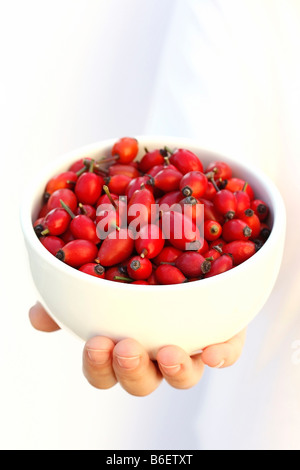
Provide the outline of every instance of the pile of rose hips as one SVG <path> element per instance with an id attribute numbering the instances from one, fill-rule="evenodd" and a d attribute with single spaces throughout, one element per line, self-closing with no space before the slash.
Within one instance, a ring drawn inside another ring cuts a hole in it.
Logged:
<path id="1" fill-rule="evenodd" d="M 46 249 L 64 263 L 89 275 L 117 282 L 154 285 L 177 284 L 215 276 L 240 264 L 255 254 L 269 236 L 270 230 L 267 222 L 269 211 L 267 204 L 256 196 L 251 186 L 244 180 L 233 174 L 230 166 L 222 161 L 213 161 L 205 169 L 197 155 L 185 148 L 171 150 L 166 147 L 145 152 L 140 161 L 135 161 L 140 148 L 136 138 L 122 137 L 111 147 L 111 156 L 105 156 L 99 160 L 84 158 L 74 162 L 67 170 L 56 175 L 48 181 L 43 197 L 43 202 L 37 219 L 33 224 L 35 232 Z M 145 209 L 137 215 L 130 210 L 137 203 Z M 201 226 L 197 225 L 199 220 L 196 216 L 199 207 L 203 208 Z M 176 236 L 176 227 L 185 225 L 189 228 L 182 230 L 180 237 Z M 99 232 L 98 228 L 101 223 L 104 231 Z M 172 210 L 176 206 L 185 210 Z M 164 219 L 169 225 L 161 224 Z M 153 207 L 156 211 L 153 220 Z M 164 233 L 168 226 L 168 235 Z"/>

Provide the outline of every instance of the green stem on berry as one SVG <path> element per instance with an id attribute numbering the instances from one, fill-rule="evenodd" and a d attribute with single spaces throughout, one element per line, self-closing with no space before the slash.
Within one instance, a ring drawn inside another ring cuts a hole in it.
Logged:
<path id="1" fill-rule="evenodd" d="M 118 155 L 114 155 L 110 157 L 106 157 L 97 161 L 97 165 L 106 164 L 112 162 L 117 162 L 115 161 L 119 159 L 119 156 Z"/>
<path id="2" fill-rule="evenodd" d="M 148 254 L 148 250 L 145 248 L 144 248 L 141 253 L 140 256 L 142 258 L 143 258 Z"/>
<path id="3" fill-rule="evenodd" d="M 165 166 L 169 166 L 170 165 L 170 161 L 169 156 L 164 156 L 164 164 Z"/>
<path id="4" fill-rule="evenodd" d="M 244 187 L 243 185 L 242 191 L 245 192 L 248 185 L 248 182 L 245 182 Z"/>
<path id="5" fill-rule="evenodd" d="M 92 173 L 94 172 L 94 167 L 95 161 L 92 159 L 89 166 L 89 172 Z"/>
<path id="6" fill-rule="evenodd" d="M 155 185 L 155 181 L 153 176 L 149 174 L 145 174 L 145 177 L 146 175 L 149 179 L 147 182 L 147 184 L 153 186 Z"/>
<path id="7" fill-rule="evenodd" d="M 98 163 L 99 162 L 95 162 L 94 167 L 94 171 L 98 174 L 102 176 L 107 176 L 109 171 L 109 170 L 105 168 L 101 168 Z"/>
<path id="8" fill-rule="evenodd" d="M 109 200 L 115 209 L 119 208 L 118 207 L 118 206 L 112 197 L 110 193 L 109 189 L 107 185 L 103 185 L 103 189 L 107 196 Z"/>
<path id="9" fill-rule="evenodd" d="M 78 206 L 81 214 L 86 215 L 87 215 L 87 211 L 86 210 L 81 202 L 79 202 Z"/>
<path id="10" fill-rule="evenodd" d="M 77 172 L 76 173 L 76 174 L 78 177 L 82 175 L 83 173 L 87 171 L 87 168 L 85 166 L 81 168 L 82 169 Z"/>
<path id="11" fill-rule="evenodd" d="M 114 276 L 114 280 L 120 280 L 128 282 L 132 282 L 134 281 L 130 278 L 121 276 Z"/>
<path id="12" fill-rule="evenodd" d="M 116 230 L 118 232 L 121 230 L 119 226 L 115 223 L 111 223 L 110 226 L 110 228 Z"/>
<path id="13" fill-rule="evenodd" d="M 215 190 L 218 192 L 220 191 L 220 189 L 217 185 L 214 179 L 214 172 L 210 172 L 206 174 L 206 175 L 208 179 L 212 184 Z"/>
<path id="14" fill-rule="evenodd" d="M 68 207 L 62 199 L 60 199 L 61 206 L 65 209 L 72 219 L 74 219 L 76 216 L 75 215 L 69 207 L 69 205 Z"/>
<path id="15" fill-rule="evenodd" d="M 171 155 L 173 154 L 173 152 L 169 147 L 165 146 L 163 150 Z"/>

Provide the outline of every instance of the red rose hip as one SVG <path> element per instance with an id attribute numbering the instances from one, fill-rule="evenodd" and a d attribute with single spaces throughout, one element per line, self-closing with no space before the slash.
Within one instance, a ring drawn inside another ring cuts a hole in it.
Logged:
<path id="1" fill-rule="evenodd" d="M 144 280 L 148 279 L 152 272 L 152 265 L 151 261 L 147 258 L 143 258 L 140 256 L 133 256 L 129 261 L 127 265 L 127 272 L 130 278 L 134 280 Z"/>
<path id="2" fill-rule="evenodd" d="M 244 211 L 244 212 L 239 218 L 245 222 L 250 228 L 252 232 L 251 234 L 251 238 L 255 239 L 255 238 L 259 237 L 261 227 L 261 223 L 258 216 L 256 215 L 252 209 L 248 209 Z"/>
<path id="3" fill-rule="evenodd" d="M 213 172 L 214 176 L 214 179 L 217 180 L 221 179 L 222 180 L 226 180 L 232 177 L 232 170 L 230 166 L 225 162 L 221 161 L 214 161 L 209 164 L 206 169 L 206 172 Z"/>
<path id="4" fill-rule="evenodd" d="M 163 233 L 158 225 L 152 224 L 142 226 L 140 231 L 135 241 L 135 248 L 139 255 L 150 259 L 155 258 L 160 253 L 164 246 L 165 242 L 164 238 Z"/>
<path id="5" fill-rule="evenodd" d="M 269 208 L 268 206 L 263 200 L 259 199 L 255 199 L 251 201 L 251 208 L 259 218 L 261 222 L 262 221 L 265 221 L 268 216 L 269 212 Z"/>
<path id="6" fill-rule="evenodd" d="M 57 236 L 63 234 L 68 228 L 71 220 L 70 216 L 65 209 L 61 208 L 55 208 L 49 212 L 43 220 L 42 224 L 44 228 L 40 235 L 52 235 Z"/>
<path id="7" fill-rule="evenodd" d="M 237 204 L 237 202 L 234 194 L 230 191 L 226 189 L 225 189 L 217 191 L 212 201 L 213 203 L 215 208 L 221 215 L 225 217 L 225 219 L 232 219 L 235 215 Z"/>
<path id="8" fill-rule="evenodd" d="M 77 198 L 74 192 L 70 189 L 66 188 L 62 188 L 57 190 L 52 193 L 48 201 L 47 206 L 48 211 L 49 211 L 55 208 L 61 208 L 61 200 L 74 212 L 76 211 L 78 202 Z"/>
<path id="9" fill-rule="evenodd" d="M 54 255 L 61 249 L 62 249 L 65 244 L 65 243 L 60 237 L 49 235 L 50 236 L 41 237 L 40 240 L 43 245 L 50 253 Z"/>
<path id="10" fill-rule="evenodd" d="M 81 214 L 75 215 L 65 203 L 61 199 L 61 204 L 66 212 L 70 215 L 71 220 L 69 228 L 71 233 L 75 239 L 83 239 L 88 240 L 96 244 L 100 241 L 97 235 L 95 222 L 87 215 Z"/>
<path id="11" fill-rule="evenodd" d="M 119 162 L 123 164 L 126 164 L 131 162 L 134 160 L 138 153 L 139 148 L 137 139 L 129 137 L 123 137 L 118 140 L 113 146 L 111 151 L 111 155 L 113 156 L 117 156 Z"/>
<path id="12" fill-rule="evenodd" d="M 207 188 L 208 182 L 207 178 L 203 172 L 197 171 L 193 171 L 185 174 L 182 178 L 180 182 L 179 188 L 181 191 L 184 197 L 192 196 L 196 198 L 202 197 L 205 193 Z"/>
<path id="13" fill-rule="evenodd" d="M 110 191 L 111 192 L 117 195 L 125 195 L 127 187 L 129 183 L 132 179 L 130 176 L 123 174 L 116 174 L 109 177 L 108 177 L 107 181 L 107 185 Z"/>
<path id="14" fill-rule="evenodd" d="M 101 195 L 103 186 L 105 182 L 103 177 L 99 176 L 92 172 L 86 172 L 81 175 L 78 179 L 76 183 L 74 191 L 77 198 L 79 202 L 83 204 L 87 204 L 94 205 L 97 201 Z"/>
<path id="15" fill-rule="evenodd" d="M 61 173 L 54 177 L 49 180 L 46 186 L 45 191 L 45 198 L 48 199 L 53 192 L 59 189 L 67 188 L 68 189 L 73 189 L 73 186 L 74 187 L 78 177 L 75 172 L 71 171 L 67 171 Z"/>
<path id="16" fill-rule="evenodd" d="M 191 278 L 197 278 L 210 271 L 211 266 L 211 262 L 203 257 L 200 253 L 187 251 L 181 254 L 175 261 L 175 265 L 186 277 Z"/>
<path id="17" fill-rule="evenodd" d="M 171 168 L 167 168 L 169 167 L 167 166 L 163 169 L 158 172 L 154 177 L 154 181 L 153 183 L 155 188 L 157 188 L 165 192 L 175 191 L 179 189 L 179 185 L 183 175 L 182 174 L 179 170 Z"/>
<path id="18" fill-rule="evenodd" d="M 69 242 L 61 249 L 56 253 L 56 257 L 60 260 L 72 267 L 78 268 L 83 265 L 87 263 L 91 262 L 96 258 L 98 251 L 97 246 L 93 243 L 87 240 L 78 239 Z"/>
<path id="19" fill-rule="evenodd" d="M 158 266 L 155 272 L 155 277 L 158 283 L 163 285 L 170 284 L 181 284 L 187 281 L 186 277 L 184 275 L 177 267 L 171 265 L 165 264 L 161 264 L 163 265 Z"/>
<path id="20" fill-rule="evenodd" d="M 134 178 L 139 177 L 140 174 L 137 168 L 130 164 L 125 164 L 117 163 L 112 165 L 108 168 L 108 172 L 109 176 L 111 176 L 120 175 L 129 177 L 130 179 Z"/>
<path id="21" fill-rule="evenodd" d="M 94 262 L 90 262 L 92 263 L 87 263 L 80 267 L 79 270 L 80 271 L 93 276 L 96 277 L 104 279 L 105 277 L 105 268 L 98 263 Z"/>
<path id="22" fill-rule="evenodd" d="M 152 259 L 152 262 L 156 265 L 158 265 L 162 263 L 174 263 L 178 256 L 182 254 L 182 250 L 180 250 L 172 246 L 164 246 L 164 247 L 159 254 L 159 255 Z"/>
<path id="23" fill-rule="evenodd" d="M 233 268 L 233 261 L 232 257 L 228 254 L 222 254 L 222 255 L 213 261 L 212 262 L 210 271 L 204 275 L 205 278 L 209 278 L 214 276 L 225 272 Z"/>
<path id="24" fill-rule="evenodd" d="M 180 250 L 184 250 L 191 249 L 190 246 L 193 242 L 201 241 L 200 233 L 198 228 L 195 224 L 192 219 L 186 216 L 180 212 L 170 210 L 170 211 L 163 213 L 161 218 L 162 228 L 165 237 L 171 244 L 171 245 Z"/>
<path id="25" fill-rule="evenodd" d="M 183 175 L 191 171 L 198 171 L 203 172 L 203 165 L 201 161 L 196 154 L 191 151 L 187 149 L 179 149 L 174 151 L 170 157 L 170 163 L 174 165 Z"/>
<path id="26" fill-rule="evenodd" d="M 236 206 L 235 216 L 238 217 L 243 214 L 244 214 L 245 210 L 249 209 L 250 207 L 250 203 L 251 203 L 249 195 L 244 191 L 243 190 L 241 191 L 236 191 L 234 194 L 236 198 L 237 203 Z"/>
<path id="27" fill-rule="evenodd" d="M 153 210 L 155 207 L 155 200 L 152 192 L 143 185 L 142 184 L 142 188 L 135 191 L 129 201 L 128 206 L 128 216 L 127 218 L 128 224 L 132 224 L 136 220 L 138 223 L 136 229 L 138 230 L 144 225 L 150 223 L 151 217 L 155 215 L 154 212 L 152 215 Z"/>
<path id="28" fill-rule="evenodd" d="M 222 225 L 216 221 L 212 220 L 206 220 L 204 223 L 204 238 L 208 241 L 213 241 L 219 239 L 222 234 Z"/>
<path id="29" fill-rule="evenodd" d="M 102 243 L 99 250 L 98 255 L 98 259 L 101 265 L 105 267 L 112 266 L 122 262 L 131 256 L 134 248 L 134 241 L 131 234 L 127 228 L 121 228 L 120 230 L 116 230 L 109 233 Z"/>
<path id="30" fill-rule="evenodd" d="M 254 192 L 252 188 L 249 183 L 248 183 L 243 179 L 235 177 L 233 177 L 227 180 L 226 189 L 232 192 L 240 191 L 245 190 L 245 191 L 249 196 L 251 201 L 254 197 Z"/>
<path id="31" fill-rule="evenodd" d="M 240 219 L 231 219 L 224 223 L 223 227 L 222 228 L 222 238 L 227 242 L 233 241 L 236 240 L 247 240 L 251 237 L 252 232 L 251 228 L 248 226 L 246 222 Z"/>
<path id="32" fill-rule="evenodd" d="M 153 167 L 157 165 L 163 165 L 164 163 L 164 157 L 167 153 L 163 150 L 159 149 L 154 149 L 156 150 L 146 152 L 145 154 L 140 161 L 138 165 L 139 169 L 142 173 L 146 173 Z"/>
<path id="33" fill-rule="evenodd" d="M 256 246 L 254 242 L 249 240 L 247 241 L 238 240 L 227 243 L 224 247 L 223 251 L 228 254 L 232 255 L 234 265 L 238 265 L 245 261 L 255 254 L 256 250 Z"/>

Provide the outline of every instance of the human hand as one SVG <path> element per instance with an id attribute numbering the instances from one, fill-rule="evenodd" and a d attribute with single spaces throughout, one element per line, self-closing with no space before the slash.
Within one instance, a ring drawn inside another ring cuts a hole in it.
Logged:
<path id="1" fill-rule="evenodd" d="M 139 343 L 132 339 L 124 339 L 115 344 L 111 339 L 101 336 L 94 337 L 86 342 L 83 352 L 83 372 L 90 384 L 99 389 L 108 389 L 118 383 L 131 395 L 140 396 L 146 396 L 153 392 L 164 378 L 172 386 L 179 389 L 188 389 L 195 385 L 201 378 L 204 372 L 205 365 L 215 368 L 223 368 L 234 364 L 240 356 L 245 342 L 246 329 L 226 342 L 206 347 L 202 352 L 191 357 L 179 347 L 173 345 L 162 347 L 158 352 L 156 361 L 152 361 L 147 353 Z M 32 326 L 40 331 L 49 332 L 57 331 L 61 328 L 53 321 L 41 305 L 38 303 L 29 310 L 29 316 Z"/>

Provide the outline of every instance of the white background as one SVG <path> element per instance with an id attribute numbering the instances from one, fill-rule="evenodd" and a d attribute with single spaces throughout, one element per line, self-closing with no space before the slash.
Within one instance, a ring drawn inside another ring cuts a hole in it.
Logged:
<path id="1" fill-rule="evenodd" d="M 0 9 L 1 79 L 1 200 L 2 204 L 0 277 L 2 326 L 0 330 L 1 366 L 0 407 L 0 447 L 6 449 L 113 449 L 145 447 L 148 438 L 139 431 L 145 425 L 151 435 L 156 424 L 156 417 L 148 415 L 147 406 L 157 399 L 155 395 L 142 401 L 128 395 L 117 386 L 111 391 L 94 390 L 86 381 L 81 371 L 82 342 L 63 332 L 48 335 L 34 331 L 28 322 L 28 309 L 37 300 L 31 280 L 19 222 L 19 205 L 23 194 L 33 175 L 49 161 L 65 152 L 101 139 L 143 133 L 162 40 L 167 26 L 169 1 L 162 2 L 116 1 L 111 2 L 67 0 L 46 2 L 26 1 L 1 2 Z M 150 445 L 158 447 L 161 441 L 159 431 Z M 185 445 L 175 434 L 175 446 Z M 122 47 L 125 37 L 126 49 Z"/>
<path id="2" fill-rule="evenodd" d="M 172 0 L 120 0 L 104 1 L 98 0 L 13 1 L 0 3 L 0 124 L 1 140 L 0 307 L 1 317 L 0 342 L 0 449 L 110 449 L 163 448 L 180 449 L 245 446 L 298 447 L 299 429 L 299 363 L 291 360 L 294 345 L 300 340 L 299 314 L 299 250 L 295 250 L 299 237 L 298 209 L 300 76 L 298 56 L 300 11 L 297 1 L 268 1 L 185 2 Z M 117 386 L 108 391 L 94 390 L 85 380 L 81 371 L 82 342 L 64 332 L 44 334 L 31 329 L 27 312 L 36 299 L 19 224 L 19 206 L 22 194 L 32 175 L 52 159 L 79 146 L 106 138 L 140 134 L 152 131 L 200 138 L 204 145 L 254 161 L 273 178 L 284 196 L 288 211 L 288 238 L 282 273 L 273 297 L 261 318 L 251 325 L 244 356 L 231 371 L 209 371 L 195 389 L 182 392 L 171 389 L 164 384 L 151 396 L 140 399 L 129 396 Z M 200 35 L 201 53 L 193 48 Z M 220 432 L 216 433 L 213 423 L 217 422 Z M 229 421 L 235 424 L 228 433 Z M 258 358 L 260 369 L 254 369 Z M 229 383 L 235 387 L 233 395 Z M 267 374 L 262 372 L 267 364 Z"/>

